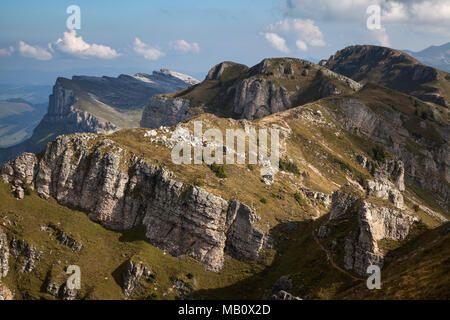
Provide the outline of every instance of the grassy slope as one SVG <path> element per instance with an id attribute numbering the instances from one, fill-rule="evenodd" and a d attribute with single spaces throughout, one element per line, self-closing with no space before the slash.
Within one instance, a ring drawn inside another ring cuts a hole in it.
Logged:
<path id="1" fill-rule="evenodd" d="M 82 274 L 82 287 L 80 296 L 86 298 L 113 299 L 124 299 L 121 288 L 123 265 L 130 257 L 137 256 L 156 273 L 157 289 L 147 294 L 157 293 L 157 298 L 174 299 L 178 294 L 174 291 L 163 296 L 173 284 L 173 279 L 177 278 L 195 283 L 194 288 L 198 290 L 222 287 L 241 280 L 260 270 L 262 266 L 240 262 L 228 257 L 224 269 L 219 273 L 207 272 L 201 264 L 188 257 L 175 258 L 152 246 L 143 239 L 143 230 L 138 228 L 124 232 L 117 232 L 105 229 L 100 225 L 93 222 L 82 212 L 71 210 L 59 205 L 53 200 L 43 200 L 33 194 L 20 201 L 11 196 L 9 186 L 0 182 L 0 223 L 5 223 L 8 219 L 12 224 L 5 228 L 9 238 L 14 237 L 25 240 L 44 252 L 42 261 L 37 262 L 37 269 L 29 275 L 15 272 L 14 258 L 10 258 L 11 270 L 7 277 L 1 280 L 12 290 L 27 293 L 34 298 L 52 299 L 51 295 L 44 293 L 49 273 L 53 267 L 57 268 L 57 260 L 61 261 L 62 266 L 75 264 L 80 266 Z M 58 244 L 57 241 L 39 228 L 51 222 L 57 225 L 63 230 L 84 245 L 80 253 L 72 253 L 69 248 Z M 194 279 L 188 281 L 186 274 L 193 273 Z"/>
<path id="2" fill-rule="evenodd" d="M 367 290 L 364 283 L 338 294 L 336 298 L 341 298 L 352 299 L 356 298 L 371 299 L 385 299 L 388 297 L 394 299 L 450 299 L 450 275 L 448 271 L 450 267 L 450 233 L 447 231 L 450 227 L 449 223 L 435 229 L 424 232 L 388 254 L 386 258 L 386 264 L 382 271 L 381 276 L 382 286 L 381 290 Z"/>
<path id="3" fill-rule="evenodd" d="M 33 111 L 33 107 L 25 103 L 19 102 L 0 101 L 0 119 L 3 118 L 14 115 L 17 115 Z"/>
<path id="4" fill-rule="evenodd" d="M 191 184 L 201 181 L 203 188 L 228 200 L 236 198 L 242 202 L 255 207 L 258 215 L 262 218 L 259 222 L 260 226 L 265 229 L 275 225 L 281 221 L 294 220 L 298 221 L 307 218 L 317 217 L 326 212 L 326 208 L 318 201 L 313 207 L 308 202 L 299 203 L 294 196 L 302 185 L 313 190 L 330 193 L 347 182 L 347 176 L 357 179 L 361 177 L 370 177 L 369 173 L 360 167 L 352 157 L 354 150 L 363 153 L 360 147 L 344 134 L 339 137 L 335 136 L 336 128 L 328 126 L 326 122 L 318 126 L 303 118 L 298 118 L 293 112 L 292 117 L 288 116 L 287 122 L 275 116 L 254 121 L 255 125 L 265 127 L 273 124 L 282 126 L 289 125 L 293 131 L 286 140 L 288 152 L 282 158 L 291 159 L 297 166 L 299 174 L 280 171 L 280 178 L 276 179 L 274 185 L 268 186 L 261 181 L 260 166 L 234 165 L 224 165 L 227 178 L 223 179 L 217 178 L 206 164 L 198 165 L 173 165 L 170 156 L 170 150 L 166 147 L 149 143 L 148 138 L 144 138 L 145 129 L 122 130 L 107 137 L 151 163 L 163 163 L 176 175 L 178 180 Z M 192 128 L 192 123 L 199 120 L 203 120 L 203 131 L 210 127 L 231 128 L 241 127 L 238 122 L 209 115 L 201 115 L 188 122 L 188 127 Z M 319 109 L 309 108 L 297 111 L 302 114 L 309 114 Z M 267 199 L 266 203 L 260 202 L 262 198 Z M 349 169 L 342 171 L 342 165 Z M 248 182 L 243 185 L 242 181 Z"/>
<path id="5" fill-rule="evenodd" d="M 42 118 L 45 113 L 43 105 L 32 106 L 24 102 L 2 101 L 0 104 L 0 148 L 7 147 L 21 142 L 27 138 L 32 134 L 33 130 Z"/>
<path id="6" fill-rule="evenodd" d="M 363 280 L 355 280 L 330 266 L 325 254 L 312 237 L 312 231 L 324 222 L 327 215 L 315 221 L 281 223 L 271 231 L 279 240 L 276 250 L 266 251 L 265 265 L 260 265 L 240 262 L 228 257 L 224 269 L 219 273 L 208 272 L 198 262 L 186 257 L 179 259 L 167 255 L 142 240 L 142 230 L 137 229 L 124 232 L 110 231 L 89 220 L 84 213 L 68 209 L 57 204 L 53 200 L 47 201 L 31 195 L 19 202 L 10 195 L 8 185 L 0 184 L 0 220 L 3 224 L 8 220 L 13 223 L 6 228 L 8 236 L 22 239 L 44 251 L 43 259 L 37 263 L 37 270 L 28 275 L 15 272 L 14 259 L 10 260 L 11 270 L 7 277 L 2 280 L 12 291 L 26 293 L 32 298 L 54 299 L 44 291 L 53 268 L 57 270 L 63 266 L 73 264 L 80 265 L 82 272 L 82 284 L 81 297 L 88 299 L 124 299 L 121 288 L 121 274 L 126 260 L 131 257 L 138 257 L 156 273 L 155 289 L 138 298 L 147 298 L 153 294 L 153 299 L 172 299 L 178 296 L 175 290 L 170 292 L 174 278 L 178 278 L 191 283 L 195 289 L 194 296 L 198 298 L 233 299 L 259 299 L 281 275 L 290 274 L 294 277 L 292 293 L 308 299 L 354 298 L 449 298 L 448 286 L 449 280 L 447 273 L 449 253 L 448 247 L 449 234 L 440 239 L 437 234 L 442 235 L 443 228 L 424 233 L 401 248 L 391 253 L 387 267 L 383 272 L 383 291 L 368 291 Z M 85 246 L 80 253 L 73 253 L 66 247 L 60 245 L 39 227 L 50 222 L 56 224 L 74 238 L 82 242 Z M 189 281 L 187 273 L 192 273 L 195 277 Z M 61 267 L 56 264 L 61 260 Z"/>

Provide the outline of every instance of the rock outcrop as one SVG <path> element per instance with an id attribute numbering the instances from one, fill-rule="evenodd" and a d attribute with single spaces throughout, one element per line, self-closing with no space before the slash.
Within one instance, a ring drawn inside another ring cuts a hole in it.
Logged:
<path id="1" fill-rule="evenodd" d="M 368 265 L 374 264 L 383 267 L 384 256 L 385 252 L 380 248 L 379 241 L 383 240 L 402 241 L 408 236 L 410 229 L 414 222 L 418 222 L 417 218 L 407 215 L 393 209 L 375 205 L 356 196 L 351 195 L 341 191 L 337 191 L 333 193 L 333 201 L 329 221 L 318 230 L 318 235 L 322 240 L 333 236 L 334 226 L 344 217 L 350 221 L 355 221 L 354 227 L 350 224 L 351 229 L 345 234 L 339 238 L 334 240 L 335 243 L 339 243 L 343 248 L 344 254 L 343 260 L 345 269 L 352 270 L 361 275 L 365 275 Z"/>
<path id="2" fill-rule="evenodd" d="M 367 180 L 365 187 L 368 196 L 372 196 L 386 200 L 389 200 L 395 206 L 400 209 L 404 209 L 404 201 L 402 192 L 405 191 L 404 176 L 405 171 L 403 162 L 400 160 L 386 160 L 382 162 L 374 162 L 370 161 L 365 157 L 361 155 L 356 155 L 356 157 L 361 166 L 367 169 L 373 176 L 375 180 Z"/>
<path id="3" fill-rule="evenodd" d="M 15 259 L 18 264 L 20 272 L 25 273 L 30 273 L 34 271 L 36 267 L 36 265 L 41 259 L 43 252 L 34 247 L 24 240 L 18 239 L 20 240 L 14 239 L 10 241 L 10 247 L 12 255 Z"/>
<path id="4" fill-rule="evenodd" d="M 240 203 L 236 200 L 233 200 L 229 206 L 227 214 L 226 226 L 228 227 L 226 246 L 226 250 L 230 255 L 243 258 L 245 259 L 254 260 L 258 259 L 259 253 L 262 249 L 266 239 L 265 240 L 266 235 L 253 226 L 256 221 L 256 216 L 251 211 L 249 207 Z"/>
<path id="5" fill-rule="evenodd" d="M 138 225 L 144 225 L 149 242 L 175 256 L 188 255 L 200 261 L 213 271 L 222 268 L 225 251 L 238 258 L 257 259 L 265 241 L 265 235 L 255 227 L 253 215 L 248 207 L 235 201 L 231 203 L 200 188 L 186 185 L 176 180 L 172 173 L 163 168 L 148 164 L 133 154 L 127 152 L 108 139 L 96 140 L 96 134 L 77 134 L 58 137 L 56 141 L 49 144 L 45 150 L 39 157 L 31 154 L 25 154 L 3 166 L 0 175 L 5 182 L 25 182 L 43 198 L 54 197 L 60 204 L 85 210 L 91 219 L 109 228 L 120 230 L 130 229 Z"/>
<path id="6" fill-rule="evenodd" d="M 382 146 L 387 150 L 403 161 L 403 166 L 399 167 L 394 163 L 383 163 L 384 171 L 390 171 L 400 179 L 396 183 L 394 176 L 389 177 L 400 192 L 404 189 L 404 184 L 399 181 L 403 179 L 403 175 L 420 187 L 435 194 L 438 202 L 442 207 L 448 210 L 450 205 L 450 146 L 448 142 L 438 143 L 421 138 L 417 138 L 403 127 L 400 113 L 391 113 L 384 115 L 375 112 L 359 99 L 346 98 L 339 100 L 340 109 L 343 113 L 336 113 L 336 117 L 345 129 L 359 134 Z M 450 135 L 447 127 L 439 127 L 441 134 L 447 142 Z M 401 206 L 401 200 L 398 194 L 389 196 L 396 202 Z M 420 152 L 410 147 L 412 140 L 420 147 Z M 382 189 L 386 191 L 387 187 L 373 184 L 372 189 Z M 409 117 L 402 114 L 402 118 Z M 380 176 L 381 180 L 385 179 Z"/>
<path id="7" fill-rule="evenodd" d="M 189 119 L 192 115 L 188 113 L 190 106 L 190 101 L 186 99 L 176 98 L 170 98 L 158 96 L 151 98 L 148 105 L 144 110 L 140 124 L 141 127 L 150 128 L 158 128 L 161 126 L 173 126 L 182 121 Z"/>
<path id="8" fill-rule="evenodd" d="M 73 252 L 79 252 L 83 249 L 83 244 L 67 234 L 57 226 L 51 223 L 46 226 L 43 229 L 54 235 L 59 244 L 69 247 Z"/>
<path id="9" fill-rule="evenodd" d="M 302 299 L 289 293 L 288 291 L 292 289 L 292 278 L 290 275 L 286 275 L 284 276 L 283 276 L 278 279 L 270 290 L 266 290 L 264 294 L 263 299 L 268 300 L 302 300 Z"/>
<path id="10" fill-rule="evenodd" d="M 131 259 L 127 261 L 123 275 L 123 289 L 124 293 L 127 297 L 131 295 L 135 289 L 138 289 L 142 287 L 141 280 L 148 279 L 152 274 L 150 270 L 144 264 L 140 262 L 134 261 Z"/>
<path id="11" fill-rule="evenodd" d="M 0 282 L 0 301 L 9 300 L 13 300 L 14 296 L 10 290 L 5 285 Z"/>
<path id="12" fill-rule="evenodd" d="M 68 275 L 65 270 L 61 270 L 59 266 L 58 271 L 54 270 L 58 266 L 54 266 L 48 276 L 49 277 L 48 282 L 46 289 L 47 293 L 57 298 L 64 300 L 76 300 L 78 297 L 78 289 L 70 289 L 67 285 Z"/>
<path id="13" fill-rule="evenodd" d="M 346 239 L 345 245 L 344 268 L 352 270 L 361 275 L 365 275 L 368 266 L 372 264 L 383 266 L 384 255 L 383 251 L 379 248 L 378 241 L 385 239 L 397 241 L 403 241 L 409 233 L 410 228 L 415 219 L 409 216 L 388 208 L 378 207 L 367 202 L 363 202 L 358 212 L 358 226 L 359 230 L 354 234 L 354 237 L 350 236 Z"/>
<path id="14" fill-rule="evenodd" d="M 240 118 L 251 120 L 255 118 L 261 118 L 265 116 L 291 108 L 292 106 L 288 92 L 283 86 L 276 86 L 273 82 L 258 78 L 252 78 L 244 79 L 238 84 L 234 100 L 234 113 L 238 114 Z"/>
<path id="15" fill-rule="evenodd" d="M 10 253 L 9 249 L 8 240 L 5 232 L 1 229 L 0 230 L 0 280 L 2 277 L 6 277 L 9 271 L 9 259 Z"/>

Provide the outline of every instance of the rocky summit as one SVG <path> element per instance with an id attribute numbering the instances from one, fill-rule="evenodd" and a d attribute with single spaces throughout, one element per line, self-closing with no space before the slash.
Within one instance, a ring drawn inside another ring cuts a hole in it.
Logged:
<path id="1" fill-rule="evenodd" d="M 258 64 L 250 68 L 246 66 L 232 62 L 223 62 L 213 67 L 208 73 L 204 81 L 190 88 L 166 95 L 157 95 L 152 98 L 144 110 L 141 122 L 141 127 L 156 128 L 162 125 L 170 126 L 190 118 L 201 112 L 209 112 L 217 115 L 250 120 L 263 117 L 292 108 L 299 105 L 333 95 L 355 92 L 361 88 L 360 84 L 352 80 L 313 63 L 304 60 L 289 58 L 282 59 L 265 59 Z"/>
<path id="2" fill-rule="evenodd" d="M 344 49 L 319 64 L 292 58 L 265 59 L 253 67 L 227 61 L 212 67 L 203 82 L 166 70 L 149 75 L 140 74 L 115 78 L 77 77 L 57 80 L 45 121 L 72 127 L 49 138 L 40 152 L 19 154 L 3 164 L 0 171 L 0 299 L 263 299 L 286 300 L 319 299 L 446 299 L 450 297 L 449 258 L 450 162 L 448 98 L 444 72 L 424 65 L 403 53 L 384 47 L 357 46 Z M 203 130 L 216 129 L 244 132 L 277 129 L 279 133 L 279 162 L 274 168 L 262 155 L 256 165 L 246 162 L 234 164 L 173 162 L 172 150 L 181 142 L 190 147 L 215 147 L 215 154 L 230 151 L 224 140 L 195 136 L 194 127 L 199 120 Z M 370 266 L 381 268 L 382 289 L 369 291 L 366 283 Z M 83 286 L 78 289 L 67 285 L 69 267 L 80 267 Z"/>
<path id="3" fill-rule="evenodd" d="M 417 97 L 424 101 L 428 101 L 446 107 L 450 107 L 450 74 L 446 72 L 423 64 L 418 61 L 409 55 L 400 51 L 384 47 L 372 46 L 362 46 L 351 46 L 337 52 L 321 64 L 334 71 L 362 83 L 373 82 Z"/>

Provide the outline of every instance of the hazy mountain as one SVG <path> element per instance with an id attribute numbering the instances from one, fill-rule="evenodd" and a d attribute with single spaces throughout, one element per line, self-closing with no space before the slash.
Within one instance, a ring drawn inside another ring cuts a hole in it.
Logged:
<path id="1" fill-rule="evenodd" d="M 72 79 L 58 78 L 53 88 L 53 93 L 49 96 L 48 111 L 29 139 L 17 145 L 4 149 L 0 149 L 0 163 L 8 160 L 23 152 L 40 152 L 47 142 L 54 140 L 58 135 L 79 132 L 87 132 L 110 133 L 122 128 L 138 127 L 142 116 L 143 109 L 153 95 L 180 90 L 199 82 L 195 79 L 186 75 L 164 69 L 159 71 L 155 71 L 150 75 L 142 73 L 131 75 L 121 75 L 117 78 L 109 77 L 73 76 Z"/>
<path id="2" fill-rule="evenodd" d="M 415 58 L 421 62 L 425 64 L 430 65 L 445 71 L 450 72 L 450 42 L 447 43 L 440 46 L 431 46 L 421 51 L 417 52 L 407 50 L 403 51 L 407 53 Z"/>
<path id="3" fill-rule="evenodd" d="M 22 99 L 9 99 L 5 101 L 0 101 L 0 147 L 8 147 L 19 143 L 29 138 L 32 134 L 34 129 L 39 123 L 46 112 L 47 106 L 46 104 L 32 104 L 29 102 Z"/>
<path id="4" fill-rule="evenodd" d="M 33 104 L 37 104 L 44 103 L 48 102 L 48 97 L 51 93 L 52 89 L 52 85 L 20 85 L 0 84 L 0 100 L 17 99 L 23 99 Z"/>

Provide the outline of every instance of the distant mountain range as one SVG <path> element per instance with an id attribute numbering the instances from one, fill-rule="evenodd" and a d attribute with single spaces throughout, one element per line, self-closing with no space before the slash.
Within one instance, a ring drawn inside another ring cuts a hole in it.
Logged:
<path id="1" fill-rule="evenodd" d="M 23 99 L 8 99 L 0 102 L 0 147 L 8 147 L 20 143 L 31 136 L 35 127 L 37 126 L 46 112 L 47 103 L 33 104 Z"/>
<path id="2" fill-rule="evenodd" d="M 52 88 L 51 84 L 45 85 L 31 85 L 33 84 L 23 85 L 0 84 L 0 100 L 18 99 L 22 99 L 27 101 L 33 104 L 48 103 L 48 96 L 51 94 Z"/>
<path id="3" fill-rule="evenodd" d="M 405 49 L 404 52 L 412 56 L 418 60 L 425 64 L 430 65 L 445 71 L 450 72 L 450 42 L 447 43 L 440 46 L 431 46 L 421 51 L 417 52 L 410 51 Z"/>
<path id="4" fill-rule="evenodd" d="M 128 128 L 139 127 L 142 112 L 151 97 L 156 94 L 167 93 L 180 90 L 197 83 L 199 81 L 187 75 L 165 69 L 161 69 L 150 74 L 140 73 L 133 75 L 121 75 L 117 78 L 111 77 L 73 76 L 72 79 L 58 78 L 53 88 L 53 94 L 49 96 L 48 111 L 29 139 L 11 147 L 0 150 L 0 163 L 13 158 L 23 152 L 39 152 L 48 142 L 54 140 L 58 135 L 80 132 L 110 133 L 122 128 Z"/>

